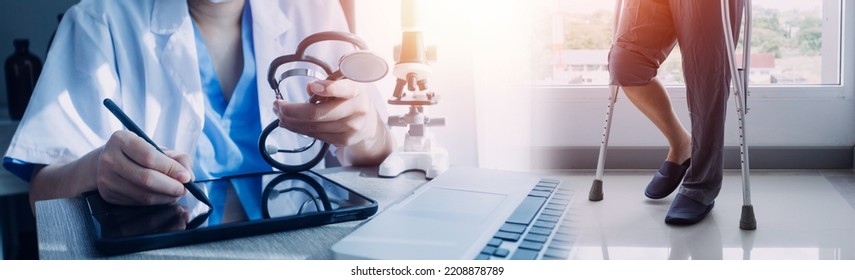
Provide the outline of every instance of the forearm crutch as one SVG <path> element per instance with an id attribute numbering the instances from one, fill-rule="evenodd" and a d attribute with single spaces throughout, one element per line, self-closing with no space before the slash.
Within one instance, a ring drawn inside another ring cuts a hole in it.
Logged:
<path id="1" fill-rule="evenodd" d="M 750 195 L 750 183 L 749 164 L 748 147 L 746 143 L 746 134 L 745 115 L 748 113 L 747 102 L 749 78 L 749 74 L 751 27 L 751 0 L 743 0 L 744 6 L 744 36 L 743 47 L 742 68 L 737 68 L 734 50 L 736 46 L 733 36 L 730 14 L 729 4 L 729 0 L 721 0 L 721 6 L 723 29 L 726 45 L 729 67 L 732 79 L 732 89 L 734 93 L 738 119 L 740 143 L 741 168 L 743 192 L 743 203 L 740 221 L 739 223 L 740 229 L 747 230 L 752 230 L 756 229 L 756 221 Z"/>
<path id="2" fill-rule="evenodd" d="M 620 87 L 616 85 L 610 85 L 609 88 L 610 91 L 609 104 L 607 108 L 606 119 L 604 126 L 601 144 L 599 152 L 598 160 L 595 178 L 589 192 L 589 201 L 599 201 L 603 199 L 603 183 L 602 179 L 604 168 L 606 153 L 614 109 Z M 616 36 L 622 8 L 622 0 L 616 0 L 615 11 L 613 37 L 613 44 Z"/>

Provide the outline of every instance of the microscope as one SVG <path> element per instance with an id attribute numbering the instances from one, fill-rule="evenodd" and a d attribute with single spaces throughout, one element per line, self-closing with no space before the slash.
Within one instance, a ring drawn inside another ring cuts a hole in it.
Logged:
<path id="1" fill-rule="evenodd" d="M 379 168 L 379 177 L 395 177 L 404 171 L 413 170 L 423 170 L 427 179 L 434 178 L 449 168 L 448 154 L 447 150 L 438 144 L 428 129 L 430 127 L 440 127 L 445 125 L 445 117 L 428 117 L 425 110 L 429 106 L 437 104 L 440 96 L 429 89 L 427 80 L 431 74 L 431 68 L 427 62 L 435 58 L 435 48 L 425 48 L 418 12 L 419 0 L 404 0 L 401 7 L 402 31 L 402 43 L 395 53 L 396 63 L 392 71 L 397 80 L 392 99 L 388 100 L 387 104 L 409 106 L 408 113 L 398 116 L 389 116 L 387 124 L 391 127 L 407 127 L 403 145 L 398 147 L 381 164 Z"/>

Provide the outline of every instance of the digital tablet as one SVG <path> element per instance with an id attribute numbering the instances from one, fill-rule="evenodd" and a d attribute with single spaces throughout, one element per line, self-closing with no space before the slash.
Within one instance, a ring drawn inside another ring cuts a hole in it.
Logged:
<path id="1" fill-rule="evenodd" d="M 97 191 L 83 193 L 94 229 L 94 245 L 99 252 L 112 255 L 188 244 L 205 242 L 275 232 L 367 218 L 376 213 L 378 206 L 375 201 L 348 188 L 311 171 L 294 173 L 274 173 L 237 176 L 196 183 L 206 192 L 214 207 L 209 207 L 197 200 L 189 193 L 173 204 L 152 206 L 117 206 L 104 201 Z"/>

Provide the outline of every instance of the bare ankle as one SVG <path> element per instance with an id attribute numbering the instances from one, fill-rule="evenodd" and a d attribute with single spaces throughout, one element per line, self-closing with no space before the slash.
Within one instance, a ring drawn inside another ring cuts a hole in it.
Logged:
<path id="1" fill-rule="evenodd" d="M 687 134 L 679 143 L 671 143 L 668 154 L 666 160 L 674 163 L 681 164 L 687 160 L 691 158 L 692 149 L 691 136 Z"/>

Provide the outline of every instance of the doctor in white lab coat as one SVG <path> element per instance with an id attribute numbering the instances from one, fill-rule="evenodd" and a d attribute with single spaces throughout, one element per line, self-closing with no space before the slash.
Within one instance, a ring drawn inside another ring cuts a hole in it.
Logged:
<path id="1" fill-rule="evenodd" d="M 200 69 L 199 44 L 205 44 L 214 71 L 209 71 L 227 104 L 239 99 L 235 88 L 240 88 L 247 70 L 254 70 L 257 77 L 249 88 L 257 97 L 257 104 L 245 105 L 257 110 L 237 113 L 234 120 L 239 121 L 244 115 L 259 120 L 253 132 L 279 117 L 282 126 L 335 145 L 338 158 L 345 164 L 364 165 L 378 164 L 392 151 L 394 142 L 383 121 L 379 94 L 350 80 L 318 81 L 306 88 L 290 88 L 283 93 L 287 102 L 277 101 L 265 78 L 270 61 L 281 55 L 293 53 L 300 40 L 315 32 L 335 30 L 347 31 L 339 1 L 203 0 L 152 0 L 138 1 L 84 0 L 67 11 L 58 31 L 32 99 L 4 158 L 4 167 L 31 183 L 30 201 L 73 196 L 97 188 L 108 201 L 121 204 L 157 204 L 175 201 L 185 193 L 182 183 L 193 179 L 205 164 L 222 167 L 230 162 L 199 162 L 199 150 L 214 142 L 203 130 L 210 118 L 210 99 Z M 124 130 L 120 122 L 101 105 L 104 98 L 111 98 L 160 146 L 167 148 L 167 157 L 160 154 L 139 137 Z M 353 47 L 348 44 L 321 43 L 312 47 L 310 53 L 332 63 Z M 335 101 L 320 104 L 306 104 L 308 89 L 319 95 L 338 97 Z M 242 69 L 244 55 L 249 41 L 254 52 L 254 69 Z M 243 149 L 231 156 L 251 153 Z M 218 161 L 213 156 L 203 161 Z"/>

